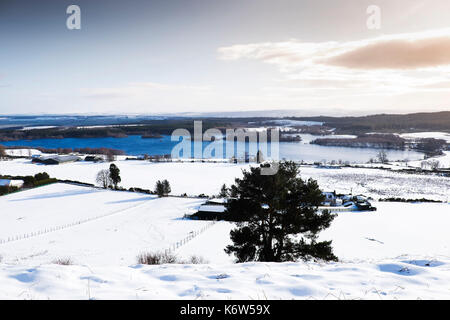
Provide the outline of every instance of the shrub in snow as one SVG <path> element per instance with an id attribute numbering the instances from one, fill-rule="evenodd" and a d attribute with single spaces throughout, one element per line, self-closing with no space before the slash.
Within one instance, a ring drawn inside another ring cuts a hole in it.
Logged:
<path id="1" fill-rule="evenodd" d="M 157 253 L 144 253 L 139 255 L 138 258 L 138 264 L 157 265 L 166 264 L 170 264 L 179 263 L 177 258 L 176 256 L 169 253 L 155 252 Z"/>
<path id="2" fill-rule="evenodd" d="M 160 252 L 154 253 L 143 253 L 138 256 L 138 264 L 154 265 L 169 264 L 208 264 L 207 260 L 200 256 L 193 255 L 187 260 L 182 260 L 178 259 L 175 255 L 165 252 L 164 253 Z"/>
<path id="3" fill-rule="evenodd" d="M 186 263 L 189 264 L 208 264 L 209 262 L 207 260 L 200 256 L 193 255 L 188 259 Z"/>
<path id="4" fill-rule="evenodd" d="M 74 264 L 72 260 L 69 258 L 60 258 L 58 259 L 57 259 L 52 262 L 53 264 L 64 265 L 72 265 Z"/>

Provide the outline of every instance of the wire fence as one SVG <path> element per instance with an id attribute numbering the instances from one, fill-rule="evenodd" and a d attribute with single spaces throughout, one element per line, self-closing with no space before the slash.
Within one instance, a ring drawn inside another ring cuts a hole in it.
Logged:
<path id="1" fill-rule="evenodd" d="M 200 229 L 199 230 L 190 232 L 186 237 L 181 240 L 174 243 L 167 249 L 165 250 L 165 254 L 168 254 L 173 253 L 182 246 L 186 244 L 190 241 L 206 231 L 217 223 L 217 221 L 212 221 Z"/>
<path id="2" fill-rule="evenodd" d="M 42 235 L 58 231 L 79 225 L 96 220 L 124 212 L 146 204 L 146 202 L 145 202 L 123 209 L 115 210 L 115 211 L 96 216 L 83 219 L 58 226 L 50 227 L 28 233 L 20 234 L 7 237 L 9 238 L 0 239 L 0 244 L 4 244 L 25 239 L 31 238 Z"/>

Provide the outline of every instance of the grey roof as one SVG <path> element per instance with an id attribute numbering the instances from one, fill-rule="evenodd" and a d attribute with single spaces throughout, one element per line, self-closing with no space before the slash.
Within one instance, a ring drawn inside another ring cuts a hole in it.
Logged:
<path id="1" fill-rule="evenodd" d="M 77 156 L 71 155 L 57 155 L 53 156 L 47 156 L 39 157 L 39 160 L 44 162 L 50 160 L 56 161 L 56 162 L 60 163 L 77 161 L 81 160 L 81 158 Z"/>

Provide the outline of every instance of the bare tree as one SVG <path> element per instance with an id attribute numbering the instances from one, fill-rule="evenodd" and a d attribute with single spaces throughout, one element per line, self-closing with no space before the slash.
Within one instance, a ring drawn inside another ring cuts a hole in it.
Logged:
<path id="1" fill-rule="evenodd" d="M 378 161 L 384 164 L 388 162 L 387 154 L 385 150 L 384 151 L 383 149 L 378 152 L 377 157 Z"/>
<path id="2" fill-rule="evenodd" d="M 0 145 L 0 159 L 6 156 L 6 154 L 5 149 L 3 145 Z"/>
<path id="3" fill-rule="evenodd" d="M 421 169 L 423 170 L 427 168 L 428 164 L 428 162 L 426 161 L 421 161 Z"/>
<path id="4" fill-rule="evenodd" d="M 106 157 L 108 162 L 112 162 L 115 161 L 115 157 L 116 158 L 113 152 L 109 150 L 108 151 L 106 154 Z"/>
<path id="5" fill-rule="evenodd" d="M 440 165 L 440 162 L 437 160 L 432 160 L 428 162 L 430 163 L 429 164 L 432 171 L 433 169 L 433 171 L 439 169 Z"/>
<path id="6" fill-rule="evenodd" d="M 106 189 L 107 188 L 113 183 L 111 178 L 109 170 L 104 169 L 104 170 L 99 171 L 96 178 L 96 183 L 102 187 Z"/>

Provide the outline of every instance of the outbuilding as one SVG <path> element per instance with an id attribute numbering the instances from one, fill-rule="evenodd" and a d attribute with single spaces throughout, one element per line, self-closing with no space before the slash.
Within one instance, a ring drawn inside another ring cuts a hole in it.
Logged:
<path id="1" fill-rule="evenodd" d="M 0 179 L 0 186 L 13 187 L 21 188 L 23 186 L 24 182 L 23 180 L 16 180 L 4 179 Z"/>
<path id="2" fill-rule="evenodd" d="M 32 162 L 37 163 L 41 163 L 47 165 L 58 165 L 60 164 L 74 162 L 79 161 L 82 159 L 80 157 L 72 155 L 55 155 L 53 156 L 45 156 L 34 158 L 33 157 Z"/>

